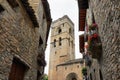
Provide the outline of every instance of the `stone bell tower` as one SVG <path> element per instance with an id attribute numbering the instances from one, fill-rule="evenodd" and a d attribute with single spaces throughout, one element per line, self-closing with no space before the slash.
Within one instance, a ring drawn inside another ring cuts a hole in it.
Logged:
<path id="1" fill-rule="evenodd" d="M 67 15 L 63 16 L 64 17 L 57 19 L 59 20 L 55 20 L 52 24 L 51 31 L 51 37 L 50 52 L 50 58 L 49 73 L 49 80 L 58 80 L 56 79 L 57 73 L 56 74 L 57 66 L 58 65 L 62 63 L 67 62 L 67 61 L 75 59 L 75 53 L 74 38 L 74 26 L 73 22 L 69 19 Z"/>

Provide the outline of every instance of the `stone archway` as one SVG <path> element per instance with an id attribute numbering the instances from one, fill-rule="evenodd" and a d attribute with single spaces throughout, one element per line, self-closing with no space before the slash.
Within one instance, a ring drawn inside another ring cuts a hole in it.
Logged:
<path id="1" fill-rule="evenodd" d="M 78 77 L 76 73 L 71 73 L 67 75 L 66 80 L 78 80 Z"/>

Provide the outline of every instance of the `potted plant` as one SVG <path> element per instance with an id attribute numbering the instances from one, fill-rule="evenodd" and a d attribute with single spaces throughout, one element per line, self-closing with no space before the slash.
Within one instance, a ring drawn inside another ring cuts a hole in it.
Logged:
<path id="1" fill-rule="evenodd" d="M 89 26 L 89 30 L 94 30 L 98 28 L 98 27 L 96 23 L 94 23 Z"/>
<path id="2" fill-rule="evenodd" d="M 82 73 L 83 75 L 87 75 L 87 68 L 85 67 L 83 68 L 82 69 Z"/>

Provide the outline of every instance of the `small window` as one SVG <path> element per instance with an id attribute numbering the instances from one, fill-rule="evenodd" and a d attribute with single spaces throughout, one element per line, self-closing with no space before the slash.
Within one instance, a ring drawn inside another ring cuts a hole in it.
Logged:
<path id="1" fill-rule="evenodd" d="M 71 33 L 71 28 L 69 28 L 69 33 Z"/>
<path id="2" fill-rule="evenodd" d="M 93 11 L 92 14 L 92 22 L 95 23 L 95 19 Z"/>
<path id="3" fill-rule="evenodd" d="M 100 80 L 103 80 L 103 78 L 101 70 L 99 70 Z"/>
<path id="4" fill-rule="evenodd" d="M 37 71 L 37 80 L 39 80 L 41 75 L 39 71 Z"/>
<path id="5" fill-rule="evenodd" d="M 43 14 L 43 19 L 45 19 L 45 14 Z"/>
<path id="6" fill-rule="evenodd" d="M 63 26 L 64 28 L 64 24 L 63 22 Z"/>
<path id="7" fill-rule="evenodd" d="M 39 39 L 39 45 L 40 47 L 43 43 L 43 41 L 41 37 Z"/>
<path id="8" fill-rule="evenodd" d="M 94 72 L 95 74 L 95 69 L 93 70 Z"/>
<path id="9" fill-rule="evenodd" d="M 5 10 L 0 4 L 0 12 L 4 11 Z"/>
<path id="10" fill-rule="evenodd" d="M 73 41 L 71 41 L 72 49 L 73 47 Z"/>
<path id="11" fill-rule="evenodd" d="M 60 27 L 58 30 L 58 33 L 61 33 L 62 31 Z"/>
<path id="12" fill-rule="evenodd" d="M 54 47 L 56 47 L 56 39 L 54 39 Z"/>
<path id="13" fill-rule="evenodd" d="M 61 40 L 62 42 L 61 36 L 59 39 L 59 46 L 61 46 L 62 45 Z"/>

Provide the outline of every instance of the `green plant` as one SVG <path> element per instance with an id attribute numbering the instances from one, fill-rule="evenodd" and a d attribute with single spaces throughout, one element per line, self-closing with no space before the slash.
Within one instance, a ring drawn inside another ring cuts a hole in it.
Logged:
<path id="1" fill-rule="evenodd" d="M 42 78 L 42 80 L 48 80 L 48 77 L 45 73 Z"/>
<path id="2" fill-rule="evenodd" d="M 89 26 L 89 30 L 94 30 L 98 28 L 98 27 L 96 23 L 94 23 Z"/>
<path id="3" fill-rule="evenodd" d="M 85 67 L 83 68 L 82 69 L 82 73 L 83 75 L 87 75 L 87 68 Z"/>

